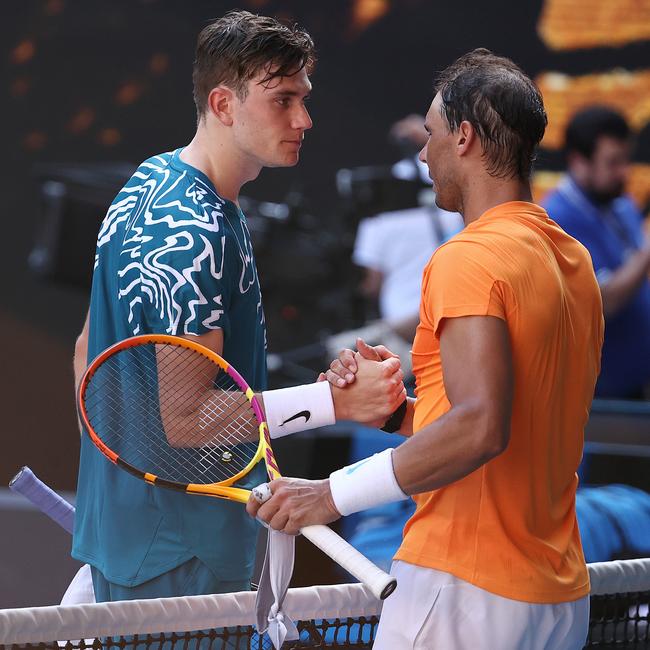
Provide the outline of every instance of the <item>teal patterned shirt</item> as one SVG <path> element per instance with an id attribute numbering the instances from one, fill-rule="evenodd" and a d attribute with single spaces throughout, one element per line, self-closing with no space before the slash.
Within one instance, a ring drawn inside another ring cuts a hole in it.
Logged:
<path id="1" fill-rule="evenodd" d="M 109 346 L 130 336 L 152 333 L 200 335 L 219 327 L 224 333 L 223 355 L 257 392 L 266 388 L 265 324 L 258 276 L 245 217 L 236 205 L 220 197 L 206 175 L 180 160 L 180 150 L 155 156 L 142 163 L 111 204 L 98 234 L 90 307 L 88 363 Z M 222 580 L 248 579 L 253 570 L 258 525 L 246 513 L 243 505 L 214 498 L 179 493 L 147 485 L 105 459 L 84 433 L 82 437 L 72 556 L 97 568 L 110 581 L 126 586 L 138 585 L 177 566 L 193 557 L 198 557 Z M 263 464 L 259 464 L 239 485 L 250 488 L 267 479 Z"/>

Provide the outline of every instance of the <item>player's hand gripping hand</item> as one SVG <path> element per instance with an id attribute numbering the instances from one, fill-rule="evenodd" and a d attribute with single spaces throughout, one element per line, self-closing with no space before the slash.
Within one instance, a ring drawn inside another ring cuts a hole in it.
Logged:
<path id="1" fill-rule="evenodd" d="M 321 381 L 327 380 L 334 386 L 342 388 L 355 381 L 355 376 L 358 370 L 356 360 L 357 354 L 368 360 L 383 361 L 392 358 L 399 359 L 399 357 L 383 345 L 374 346 L 370 346 L 362 339 L 358 337 L 357 342 L 358 354 L 349 349 L 344 349 L 339 353 L 339 357 L 331 362 L 330 367 L 325 373 L 320 373 L 318 380 Z"/>
<path id="2" fill-rule="evenodd" d="M 247 512 L 253 517 L 257 517 L 268 524 L 272 528 L 291 535 L 297 535 L 303 527 L 316 524 L 327 524 L 341 517 L 334 504 L 329 486 L 329 479 L 315 481 L 295 478 L 279 478 L 268 483 L 273 495 L 265 503 L 261 504 L 251 495 L 246 506 Z"/>
<path id="3" fill-rule="evenodd" d="M 392 356 L 382 361 L 369 360 L 355 352 L 354 361 L 356 369 L 354 382 L 343 388 L 333 385 L 331 387 L 337 421 L 343 419 L 353 420 L 360 423 L 376 427 L 381 426 L 404 400 L 406 396 L 406 390 L 403 383 L 403 375 L 398 358 Z"/>

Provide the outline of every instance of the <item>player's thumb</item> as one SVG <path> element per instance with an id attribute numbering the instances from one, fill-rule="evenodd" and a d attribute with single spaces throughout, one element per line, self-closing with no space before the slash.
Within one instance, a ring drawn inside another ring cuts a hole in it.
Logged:
<path id="1" fill-rule="evenodd" d="M 381 357 L 378 353 L 373 347 L 368 345 L 362 338 L 357 338 L 357 349 L 361 356 L 368 360 L 377 361 L 381 361 Z"/>

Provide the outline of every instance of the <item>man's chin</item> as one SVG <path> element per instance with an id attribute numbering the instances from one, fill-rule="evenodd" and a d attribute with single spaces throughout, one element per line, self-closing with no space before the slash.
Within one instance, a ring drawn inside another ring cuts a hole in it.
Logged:
<path id="1" fill-rule="evenodd" d="M 291 157 L 286 157 L 282 160 L 268 161 L 270 162 L 265 163 L 264 167 L 271 168 L 283 168 L 296 166 L 299 161 L 299 157 L 300 156 L 296 155 Z"/>
<path id="2" fill-rule="evenodd" d="M 440 209 L 445 211 L 452 212 L 456 211 L 455 207 L 450 206 L 448 202 L 445 201 L 444 197 L 442 197 L 436 192 L 434 201 L 436 206 Z"/>

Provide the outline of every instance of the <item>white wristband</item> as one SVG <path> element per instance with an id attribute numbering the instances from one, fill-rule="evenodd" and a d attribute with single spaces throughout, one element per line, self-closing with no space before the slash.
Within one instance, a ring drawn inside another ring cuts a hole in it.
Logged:
<path id="1" fill-rule="evenodd" d="M 344 516 L 380 505 L 409 498 L 399 486 L 395 476 L 392 459 L 393 448 L 390 448 L 356 463 L 333 472 L 330 476 L 330 489 L 334 503 L 338 511 Z"/>
<path id="2" fill-rule="evenodd" d="M 271 438 L 277 438 L 297 432 L 332 424 L 336 422 L 333 399 L 328 382 L 324 381 L 299 386 L 262 392 L 268 426 Z"/>

